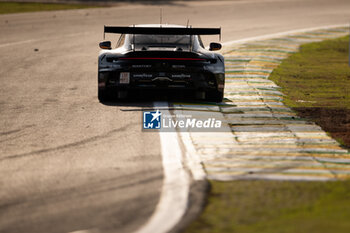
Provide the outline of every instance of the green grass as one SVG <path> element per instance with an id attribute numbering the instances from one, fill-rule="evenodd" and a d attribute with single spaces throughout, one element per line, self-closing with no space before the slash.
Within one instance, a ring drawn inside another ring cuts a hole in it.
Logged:
<path id="1" fill-rule="evenodd" d="M 349 36 L 337 39 L 303 45 L 298 53 L 294 54 L 285 60 L 278 68 L 274 70 L 269 79 L 273 80 L 275 83 L 283 88 L 283 93 L 287 95 L 285 101 L 286 104 L 291 107 L 314 107 L 343 108 L 350 109 L 350 69 L 348 65 L 349 53 Z"/>
<path id="2" fill-rule="evenodd" d="M 20 13 L 27 12 L 46 11 L 61 10 L 76 9 L 89 8 L 96 7 L 96 6 L 81 4 L 66 4 L 46 3 L 33 3 L 27 2 L 29 3 L 13 2 L 0 2 L 0 14 Z"/>
<path id="3" fill-rule="evenodd" d="M 304 182 L 282 181 L 247 181 L 213 182 L 210 183 L 212 187 L 207 205 L 204 211 L 200 217 L 187 228 L 186 233 L 295 233 L 299 232 L 304 233 L 350 233 L 350 181 L 326 182 Z"/>

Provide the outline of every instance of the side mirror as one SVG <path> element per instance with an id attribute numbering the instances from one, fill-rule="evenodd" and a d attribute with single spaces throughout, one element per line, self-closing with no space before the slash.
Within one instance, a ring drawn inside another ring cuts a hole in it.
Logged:
<path id="1" fill-rule="evenodd" d="M 102 49 L 109 49 L 110 51 L 111 47 L 111 41 L 104 41 L 99 43 L 99 47 Z"/>
<path id="2" fill-rule="evenodd" d="M 210 43 L 209 50 L 212 51 L 216 51 L 221 49 L 222 47 L 223 46 L 219 43 Z"/>

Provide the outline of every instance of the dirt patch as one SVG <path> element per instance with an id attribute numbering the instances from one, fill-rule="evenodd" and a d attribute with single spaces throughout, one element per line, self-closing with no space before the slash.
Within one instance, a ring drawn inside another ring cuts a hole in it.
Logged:
<path id="1" fill-rule="evenodd" d="M 328 108 L 308 107 L 302 107 L 298 108 L 293 108 L 293 110 L 297 112 L 300 117 L 306 118 L 314 122 L 320 126 L 327 132 L 335 139 L 339 141 L 344 147 L 350 149 L 350 110 L 346 109 L 332 109 Z"/>

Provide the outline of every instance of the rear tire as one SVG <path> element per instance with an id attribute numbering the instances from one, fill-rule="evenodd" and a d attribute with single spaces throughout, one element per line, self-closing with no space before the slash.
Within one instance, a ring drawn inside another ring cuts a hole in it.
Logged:
<path id="1" fill-rule="evenodd" d="M 219 91 L 216 91 L 208 93 L 208 97 L 207 100 L 209 101 L 216 102 L 218 103 L 223 101 L 224 94 L 222 94 L 224 93 Z"/>
<path id="2" fill-rule="evenodd" d="M 108 101 L 109 100 L 109 96 L 106 90 L 102 90 L 98 89 L 98 96 L 99 102 L 103 103 L 104 102 Z"/>

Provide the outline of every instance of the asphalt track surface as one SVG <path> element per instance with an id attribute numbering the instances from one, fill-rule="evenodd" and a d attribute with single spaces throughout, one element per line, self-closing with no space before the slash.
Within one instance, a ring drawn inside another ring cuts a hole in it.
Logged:
<path id="1" fill-rule="evenodd" d="M 0 15 L 0 123 L 0 232 L 74 232 L 88 229 L 92 232 L 131 232 L 136 230 L 148 220 L 159 200 L 163 177 L 159 133 L 142 133 L 141 128 L 141 110 L 153 106 L 151 102 L 104 105 L 97 102 L 97 65 L 98 43 L 102 38 L 103 25 L 125 25 L 145 23 L 159 23 L 159 6 L 134 4 L 113 8 Z M 333 1 L 321 0 L 295 1 L 279 0 L 250 1 L 179 2 L 163 5 L 163 22 L 186 24 L 188 17 L 192 26 L 205 27 L 222 27 L 223 35 L 222 40 L 226 41 L 302 28 L 348 23 L 350 14 L 350 1 Z M 218 39 L 214 37 L 205 41 Z"/>

